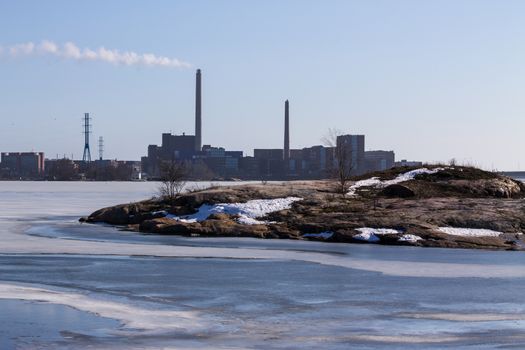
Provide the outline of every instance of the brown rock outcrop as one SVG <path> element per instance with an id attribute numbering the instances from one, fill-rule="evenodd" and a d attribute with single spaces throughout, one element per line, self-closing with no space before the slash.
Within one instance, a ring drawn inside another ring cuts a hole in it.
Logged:
<path id="1" fill-rule="evenodd" d="M 359 242 L 353 237 L 357 234 L 355 227 L 395 228 L 403 234 L 419 236 L 420 240 L 399 240 L 400 234 L 379 235 L 378 244 L 414 245 L 432 247 L 503 249 L 522 249 L 525 245 L 519 232 L 525 230 L 525 186 L 521 183 L 501 175 L 472 168 L 452 167 L 436 173 L 418 176 L 413 180 L 381 188 L 368 188 L 354 197 L 342 196 L 333 190 L 338 187 L 329 181 L 308 181 L 211 188 L 182 195 L 173 203 L 152 200 L 101 209 L 91 214 L 85 221 L 90 222 L 102 222 L 130 227 L 146 233 L 185 235 L 302 239 L 303 234 L 332 232 L 332 235 L 315 235 L 310 238 L 330 242 Z M 294 203 L 290 209 L 272 213 L 261 220 L 268 220 L 269 224 L 251 225 L 239 224 L 236 217 L 221 213 L 213 214 L 204 221 L 189 223 L 165 217 L 167 213 L 179 216 L 195 213 L 202 204 L 244 202 L 254 199 L 282 198 L 291 196 L 305 198 Z M 462 237 L 447 235 L 436 229 L 443 226 L 491 229 L 506 233 L 498 237 Z M 373 174 L 383 180 L 395 178 L 399 174 L 411 169 L 391 169 L 383 173 Z"/>

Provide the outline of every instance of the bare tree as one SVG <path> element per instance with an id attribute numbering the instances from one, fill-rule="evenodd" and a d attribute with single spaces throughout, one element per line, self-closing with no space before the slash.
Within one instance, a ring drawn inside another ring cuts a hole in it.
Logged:
<path id="1" fill-rule="evenodd" d="M 349 183 L 353 166 L 351 160 L 351 151 L 349 146 L 344 143 L 342 138 L 338 137 L 343 135 L 343 132 L 334 128 L 330 128 L 326 136 L 322 138 L 322 142 L 328 147 L 333 147 L 335 164 L 330 164 L 329 170 L 329 174 L 338 184 L 338 191 L 343 196 L 349 191 Z"/>
<path id="2" fill-rule="evenodd" d="M 161 182 L 158 189 L 159 194 L 162 199 L 170 202 L 174 200 L 179 196 L 183 189 L 185 185 L 188 174 L 188 167 L 182 162 L 173 160 L 171 161 L 167 161 L 161 162 L 160 167 L 160 178 Z"/>

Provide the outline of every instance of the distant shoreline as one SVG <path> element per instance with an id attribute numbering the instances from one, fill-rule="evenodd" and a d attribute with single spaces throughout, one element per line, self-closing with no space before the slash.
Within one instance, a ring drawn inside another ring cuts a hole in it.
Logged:
<path id="1" fill-rule="evenodd" d="M 0 179 L 1 182 L 69 182 L 128 182 L 132 183 L 139 182 L 158 182 L 161 180 L 60 180 L 38 179 Z M 185 180 L 188 182 L 215 182 L 219 183 L 226 182 L 255 182 L 259 181 L 278 182 L 309 181 L 330 181 L 329 177 L 324 179 L 311 180 L 307 179 L 285 179 L 281 180 L 251 179 L 244 179 L 234 180 L 224 179 L 202 180 Z M 499 171 L 495 173 L 517 179 L 525 179 L 525 171 Z"/>

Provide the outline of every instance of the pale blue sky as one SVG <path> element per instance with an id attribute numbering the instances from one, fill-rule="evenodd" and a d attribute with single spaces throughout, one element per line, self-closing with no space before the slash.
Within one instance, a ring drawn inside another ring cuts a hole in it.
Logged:
<path id="1" fill-rule="evenodd" d="M 525 168 L 521 150 L 525 148 L 525 97 L 525 1 L 495 0 L 447 0 L 275 1 L 24 1 L 0 1 L 0 46 L 5 47 L 0 59 L 0 151 L 42 150 L 50 157 L 73 153 L 77 159 L 82 153 L 81 117 L 89 111 L 93 118 L 92 152 L 96 153 L 96 140 L 101 134 L 106 139 L 106 157 L 137 160 L 151 143 L 159 144 L 161 132 L 194 133 L 194 75 L 196 67 L 203 70 L 203 142 L 252 153 L 253 148 L 282 148 L 284 99 L 289 99 L 291 107 L 291 144 L 294 149 L 317 144 L 330 127 L 335 127 L 349 133 L 365 133 L 367 149 L 396 150 L 396 157 L 431 161 L 448 160 L 453 157 L 489 168 L 506 169 Z M 191 64 L 191 68 L 151 67 L 116 65 L 99 61 L 79 61 L 41 54 L 12 56 L 6 50 L 13 44 L 49 40 L 59 44 L 71 41 L 81 48 L 108 48 L 175 58 Z"/>

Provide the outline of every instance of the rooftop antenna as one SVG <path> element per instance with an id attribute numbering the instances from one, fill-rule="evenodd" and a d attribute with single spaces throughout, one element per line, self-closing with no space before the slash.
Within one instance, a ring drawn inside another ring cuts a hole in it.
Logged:
<path id="1" fill-rule="evenodd" d="M 83 155 L 83 162 L 91 162 L 91 158 L 89 142 L 89 136 L 92 130 L 91 131 L 91 126 L 90 122 L 91 118 L 89 117 L 89 113 L 85 113 L 84 116 L 84 126 L 83 124 L 84 129 L 83 133 L 85 137 L 85 143 Z"/>
<path id="2" fill-rule="evenodd" d="M 103 160 L 104 144 L 104 140 L 102 136 L 100 136 L 98 142 L 98 146 L 99 160 Z"/>

